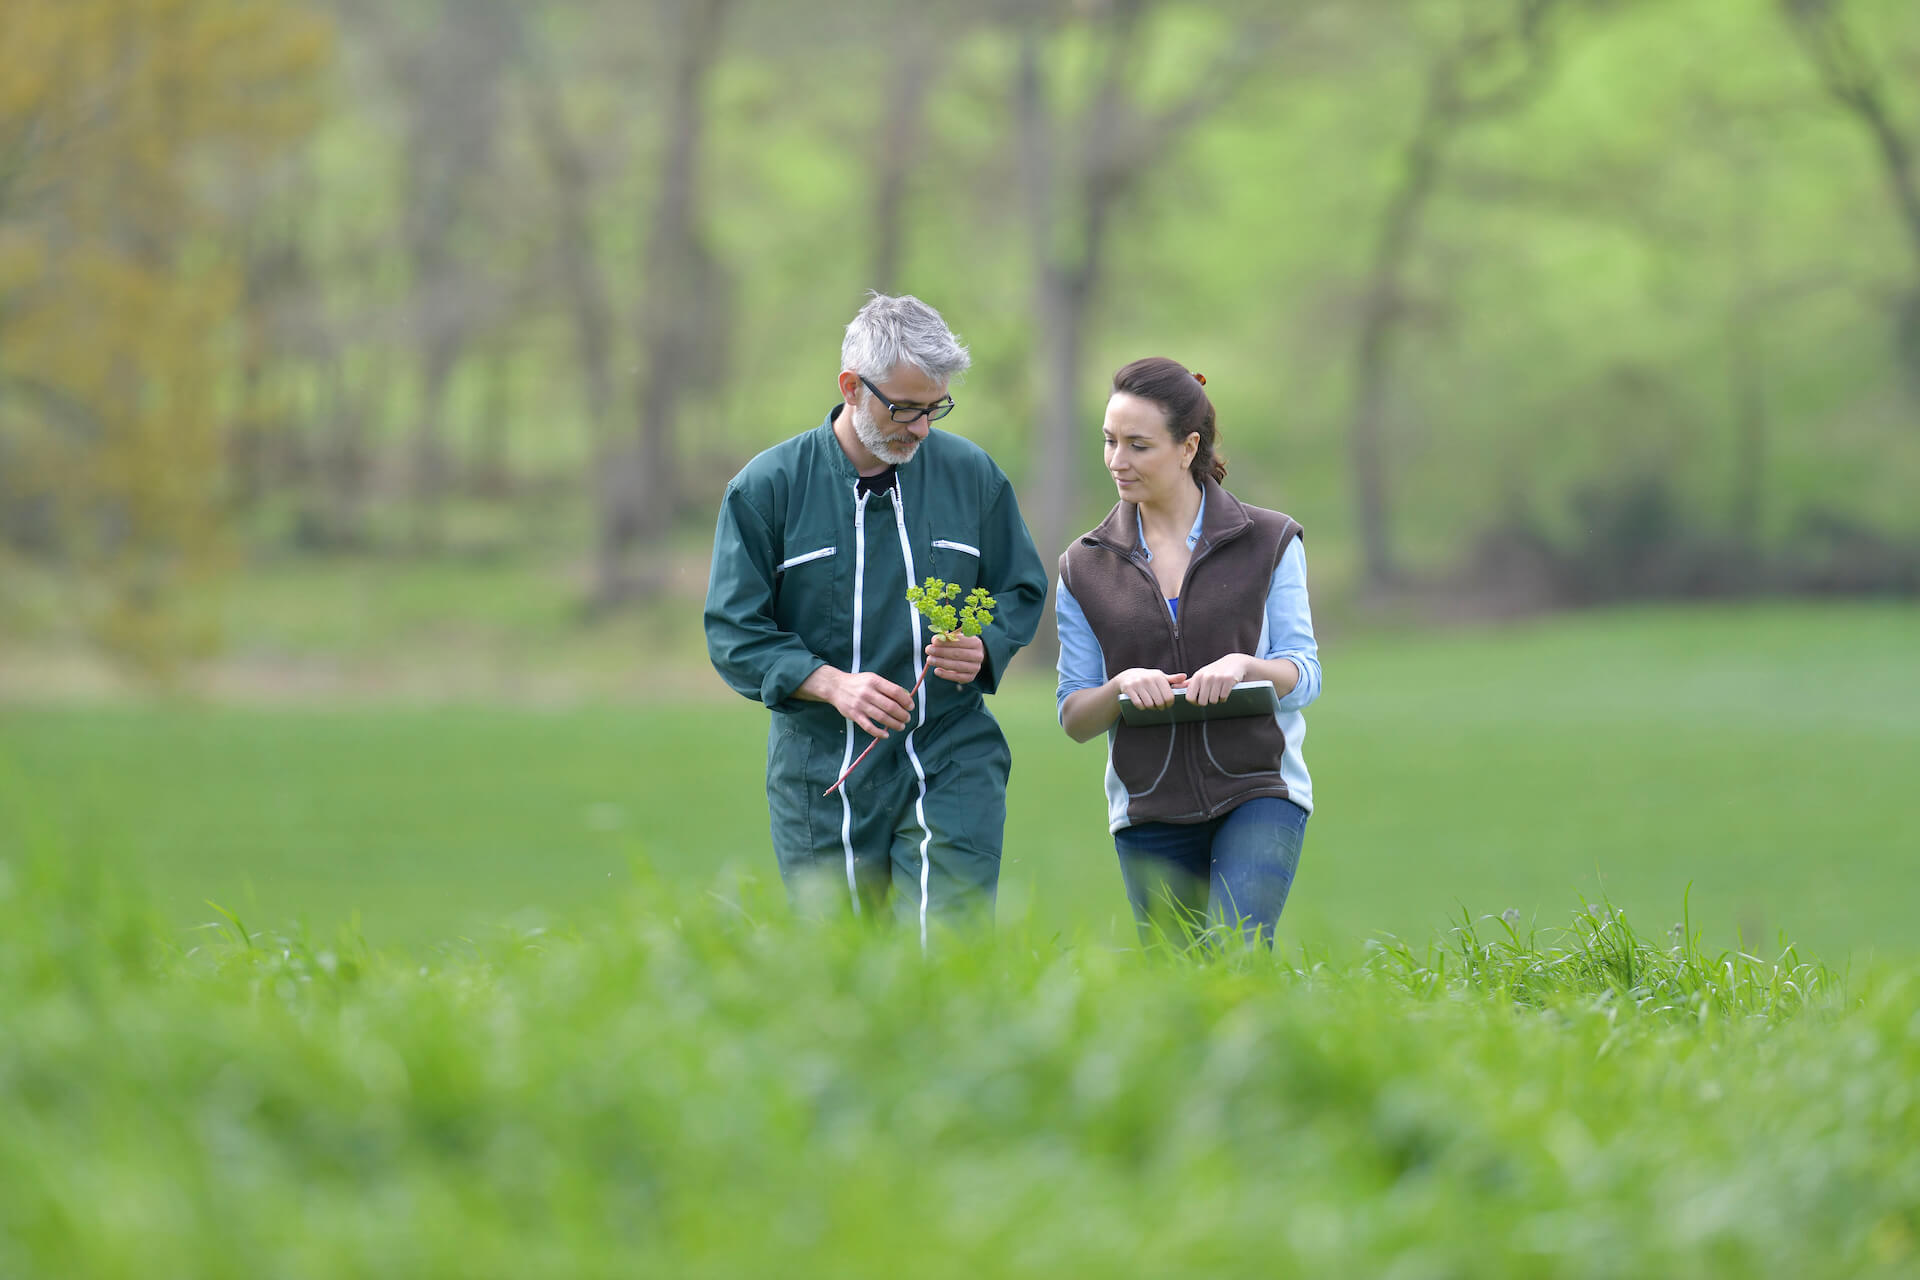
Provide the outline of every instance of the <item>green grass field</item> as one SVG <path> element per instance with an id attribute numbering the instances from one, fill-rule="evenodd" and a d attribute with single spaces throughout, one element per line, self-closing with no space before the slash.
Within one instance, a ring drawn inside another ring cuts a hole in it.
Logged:
<path id="1" fill-rule="evenodd" d="M 67 863 L 0 864 L 0 1275 L 14 1276 L 381 1277 L 1309 1275 L 1434 1277 L 1909 1276 L 1920 1248 L 1920 970 L 1882 967 L 1841 987 L 1815 966 L 1742 961 L 1678 942 L 1650 946 L 1604 915 L 1561 937 L 1463 936 L 1441 954 L 1383 950 L 1358 967 L 1302 969 L 1244 951 L 1207 962 L 1056 943 L 1011 928 L 989 938 L 936 936 L 931 957 L 900 931 L 796 927 L 760 896 L 662 906 L 660 886 L 636 885 L 585 931 L 527 934 L 414 962 L 339 943 L 222 932 L 176 948 L 138 907 Z"/>
<path id="2" fill-rule="evenodd" d="M 1710 940 L 1772 946 L 1782 932 L 1838 965 L 1854 955 L 1920 953 L 1920 846 L 1909 787 L 1920 766 L 1920 610 L 1866 605 L 1622 612 L 1487 629 L 1413 633 L 1326 645 L 1326 693 L 1309 713 L 1306 752 L 1319 801 L 1285 929 L 1294 938 L 1347 955 L 1380 930 L 1422 940 L 1460 909 L 1557 919 L 1582 896 L 1621 902 L 1643 923 L 1676 917 L 1687 891 Z M 190 708 L 179 705 L 0 708 L 0 848 L 28 837 L 125 868 L 180 926 L 210 920 L 209 898 L 266 928 L 303 922 L 324 932 L 355 913 L 377 946 L 483 936 L 505 924 L 557 923 L 603 899 L 642 857 L 677 894 L 706 895 L 738 876 L 773 877 L 762 793 L 765 714 L 700 673 L 677 680 L 671 701 L 536 710 L 489 707 Z M 1103 822 L 1100 746 L 1072 744 L 1053 724 L 1051 686 L 1029 679 L 992 700 L 1015 748 L 1001 916 L 1047 934 L 1126 938 L 1123 902 Z"/>
<path id="3" fill-rule="evenodd" d="M 79 705 L 0 709 L 0 1276 L 1371 1276 L 1407 1277 L 1912 1276 L 1920 1269 L 1920 897 L 1906 787 L 1920 758 L 1920 610 L 1853 606 L 1635 612 L 1325 644 L 1327 684 L 1306 744 L 1319 802 L 1280 955 L 1140 953 L 1101 826 L 1100 753 L 1057 732 L 1045 683 L 1017 685 L 997 700 L 1016 752 L 1003 906 L 993 935 L 937 938 L 929 956 L 905 932 L 793 924 L 773 883 L 760 796 L 763 713 L 687 679 L 673 701 L 567 709 Z M 1634 923 L 1578 911 L 1581 895 L 1623 906 Z M 1690 885 L 1694 935 L 1670 934 Z"/>

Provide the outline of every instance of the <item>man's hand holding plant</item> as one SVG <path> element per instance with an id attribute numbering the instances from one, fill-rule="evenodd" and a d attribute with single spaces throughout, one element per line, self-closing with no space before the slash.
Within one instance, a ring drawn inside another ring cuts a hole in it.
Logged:
<path id="1" fill-rule="evenodd" d="M 907 695 L 904 711 L 910 717 L 919 688 L 930 671 L 954 683 L 964 685 L 977 678 L 984 663 L 985 647 L 980 635 L 991 622 L 997 601 L 984 588 L 974 587 L 958 608 L 949 602 L 959 595 L 959 586 L 931 576 L 922 585 L 909 587 L 905 596 L 927 620 L 934 634 L 925 651 L 928 657 L 912 690 Z M 876 677 L 873 681 L 885 689 L 863 689 L 864 698 L 847 697 L 848 704 L 864 714 L 854 715 L 836 699 L 826 698 L 875 738 L 823 794 L 832 795 L 885 733 L 875 733 L 875 719 L 895 729 L 907 727 L 894 692 L 898 687 Z"/>
<path id="2" fill-rule="evenodd" d="M 980 635 L 993 619 L 992 609 L 997 602 L 983 588 L 974 587 L 958 610 L 948 602 L 959 594 L 959 586 L 928 577 L 924 585 L 908 589 L 907 598 L 928 620 L 934 634 L 925 651 L 933 673 L 954 683 L 964 685 L 977 678 L 985 660 L 985 647 Z"/>

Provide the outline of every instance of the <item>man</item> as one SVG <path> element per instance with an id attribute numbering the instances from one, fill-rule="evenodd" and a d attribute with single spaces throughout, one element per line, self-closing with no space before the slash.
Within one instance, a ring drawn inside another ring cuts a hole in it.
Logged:
<path id="1" fill-rule="evenodd" d="M 761 453 L 730 482 L 720 508 L 705 615 L 710 658 L 728 685 L 772 710 L 766 784 L 773 842 L 783 880 L 797 903 L 827 895 L 864 914 L 891 906 L 897 917 L 916 920 L 924 943 L 928 919 L 991 909 L 998 880 L 1010 752 L 982 697 L 997 687 L 1013 654 L 1033 638 L 1048 582 L 1005 475 L 981 448 L 932 425 L 954 408 L 947 386 L 971 359 L 936 311 L 915 298 L 874 295 L 846 328 L 837 404 L 819 426 Z M 934 641 L 905 591 L 930 576 L 991 593 L 998 603 L 983 636 Z M 874 738 L 882 739 L 833 795 L 824 793 Z M 909 694 L 927 658 L 933 663 L 917 694 Z"/>

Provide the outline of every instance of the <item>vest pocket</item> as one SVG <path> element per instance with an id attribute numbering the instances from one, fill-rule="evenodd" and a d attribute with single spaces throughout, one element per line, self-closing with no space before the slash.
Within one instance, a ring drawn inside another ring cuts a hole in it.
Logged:
<path id="1" fill-rule="evenodd" d="M 1171 724 L 1134 726 L 1122 724 L 1116 731 L 1112 751 L 1112 762 L 1115 773 L 1132 797 L 1149 795 L 1160 786 L 1170 770 L 1173 755 L 1175 727 Z"/>
<path id="2" fill-rule="evenodd" d="M 1276 721 L 1268 716 L 1251 716 L 1200 722 L 1203 749 L 1210 764 L 1223 775 L 1236 778 L 1279 773 L 1286 743 L 1285 735 Z"/>

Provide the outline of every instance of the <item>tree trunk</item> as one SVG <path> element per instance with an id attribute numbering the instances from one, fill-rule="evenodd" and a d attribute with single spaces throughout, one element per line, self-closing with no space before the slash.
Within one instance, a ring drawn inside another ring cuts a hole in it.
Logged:
<path id="1" fill-rule="evenodd" d="M 597 546 L 606 544 L 605 532 L 615 525 L 618 514 L 608 509 L 619 489 L 608 480 L 613 467 L 613 313 L 593 231 L 590 177 L 585 153 L 567 122 L 558 87 L 541 57 L 529 58 L 529 105 L 534 138 L 553 183 L 555 202 L 557 272 L 570 314 L 583 385 L 589 440 L 588 486 L 597 512 Z"/>
<path id="2" fill-rule="evenodd" d="M 1897 212 L 1907 233 L 1908 244 L 1915 257 L 1916 268 L 1920 270 L 1920 187 L 1916 183 L 1913 153 L 1907 139 L 1897 131 L 1888 115 L 1884 101 L 1876 95 L 1866 98 L 1856 109 L 1871 134 L 1882 159 L 1884 171 Z"/>
<path id="3" fill-rule="evenodd" d="M 1830 97 L 1859 121 L 1878 153 L 1890 196 L 1916 261 L 1920 268 L 1920 185 L 1916 185 L 1913 145 L 1893 121 L 1882 76 L 1860 44 L 1844 12 L 1843 0 L 1820 6 L 1807 6 L 1796 0 L 1782 0 L 1787 17 Z"/>
<path id="4" fill-rule="evenodd" d="M 1731 317 L 1728 336 L 1730 389 L 1736 424 L 1733 524 L 1736 534 L 1750 546 L 1757 546 L 1762 538 L 1769 427 L 1759 335 L 1752 314 L 1742 308 Z"/>
<path id="5" fill-rule="evenodd" d="M 1015 92 L 1019 137 L 1019 169 L 1034 263 L 1035 385 L 1037 422 L 1033 498 L 1027 509 L 1051 585 L 1056 576 L 1055 556 L 1064 543 L 1066 523 L 1071 516 L 1072 475 L 1069 457 L 1063 462 L 1063 442 L 1070 440 L 1077 413 L 1074 390 L 1079 373 L 1080 337 L 1062 326 L 1062 317 L 1074 314 L 1064 298 L 1064 284 L 1053 264 L 1053 211 L 1056 194 L 1053 147 L 1054 126 L 1046 100 L 1040 33 L 1031 28 L 1023 35 Z M 1033 643 L 1039 652 L 1058 647 L 1054 614 L 1045 610 Z"/>
<path id="6" fill-rule="evenodd" d="M 444 419 L 448 384 L 475 331 L 482 326 L 481 292 L 473 287 L 473 272 L 458 260 L 453 246 L 455 233 L 484 204 L 480 186 L 493 157 L 499 120 L 500 88 L 520 43 L 520 14 L 510 0 L 439 0 L 435 35 L 414 55 L 397 64 L 409 110 L 406 229 L 408 258 L 412 266 L 416 336 L 422 347 L 422 401 L 411 444 L 412 539 L 417 548 L 433 547 L 440 541 L 440 509 L 450 471 Z"/>
<path id="7" fill-rule="evenodd" d="M 874 254 L 870 287 L 884 294 L 896 292 L 904 249 L 904 220 L 911 175 L 916 165 L 926 102 L 936 73 L 931 69 L 924 73 L 896 74 L 889 78 L 886 115 L 875 158 L 873 205 Z M 895 43 L 903 52 L 897 57 L 896 66 L 911 67 L 915 51 L 921 47 L 917 40 L 902 40 Z M 918 34 L 917 25 L 902 21 L 901 31 Z"/>
<path id="8" fill-rule="evenodd" d="M 447 466 L 444 433 L 444 403 L 454 364 L 465 336 L 464 331 L 429 334 L 424 362 L 422 400 L 416 421 L 410 453 L 410 517 L 411 541 L 416 551 L 438 549 L 442 536 L 442 510 Z"/>
<path id="9" fill-rule="evenodd" d="M 485 371 L 486 387 L 481 419 L 477 428 L 469 477 L 470 488 L 477 497 L 502 500 L 512 492 L 509 444 L 514 408 L 513 366 L 507 351 L 500 351 L 488 363 Z"/>
<path id="10" fill-rule="evenodd" d="M 670 527 L 677 503 L 675 431 L 695 367 L 712 361 L 701 345 L 715 337 L 710 325 L 717 274 L 709 260 L 696 209 L 700 160 L 706 126 L 706 88 L 720 49 L 723 20 L 729 0 L 673 0 L 676 40 L 657 202 L 647 242 L 647 286 L 641 314 L 642 382 L 638 393 L 639 431 L 634 455 L 610 467 L 611 489 L 601 539 L 596 596 L 609 605 L 636 588 L 625 568 L 626 551 L 635 540 L 660 536 Z"/>
<path id="11" fill-rule="evenodd" d="M 1729 390 L 1735 425 L 1732 525 L 1736 536 L 1757 547 L 1762 535 L 1769 428 L 1760 320 L 1764 272 L 1759 238 L 1764 221 L 1760 196 L 1738 202 L 1734 232 L 1737 280 L 1730 303 L 1727 332 Z M 1755 166 L 1747 158 L 1740 171 L 1752 175 Z"/>
<path id="12" fill-rule="evenodd" d="M 377 403 L 385 385 L 383 376 L 371 377 L 357 395 L 345 371 L 344 362 L 337 352 L 330 355 L 328 385 L 329 433 L 323 473 L 329 540 L 336 548 L 357 549 L 365 543 L 364 516 L 368 460 L 366 442 L 369 405 Z"/>
<path id="13" fill-rule="evenodd" d="M 1354 355 L 1354 385 L 1349 441 L 1365 584 L 1374 589 L 1397 583 L 1400 571 L 1394 547 L 1392 474 L 1387 422 L 1397 348 L 1406 314 L 1406 271 L 1439 183 L 1448 144 L 1468 124 L 1521 110 L 1543 87 L 1549 65 L 1545 24 L 1560 0 L 1523 0 L 1502 24 L 1471 30 L 1430 66 L 1420 120 L 1404 151 L 1401 176 L 1384 209 L 1374 245 Z"/>
<path id="14" fill-rule="evenodd" d="M 1083 408 L 1079 393 L 1085 352 L 1086 315 L 1083 290 L 1056 268 L 1045 268 L 1041 273 L 1036 306 L 1041 327 L 1037 365 L 1040 387 L 1036 482 L 1037 504 L 1029 507 L 1036 543 L 1052 578 L 1057 555 L 1078 531 L 1076 524 L 1081 512 L 1076 451 L 1094 437 L 1083 429 Z M 1034 643 L 1044 652 L 1058 643 L 1051 612 L 1045 615 Z"/>
<path id="15" fill-rule="evenodd" d="M 1911 396 L 1920 400 L 1920 186 L 1916 182 L 1913 147 L 1893 122 L 1879 79 L 1868 71 L 1851 93 L 1835 95 L 1855 113 L 1869 134 L 1880 157 L 1890 196 L 1916 262 L 1915 280 L 1901 306 L 1895 328 L 1895 355 Z"/>
<path id="16" fill-rule="evenodd" d="M 1037 426 L 1034 462 L 1035 500 L 1029 507 L 1037 543 L 1052 579 L 1057 557 L 1085 515 L 1079 479 L 1095 438 L 1080 394 L 1093 308 L 1103 282 L 1107 242 L 1114 213 L 1135 180 L 1188 129 L 1223 102 L 1233 74 L 1218 74 L 1153 120 L 1130 96 L 1137 68 L 1133 64 L 1148 6 L 1141 0 L 1112 0 L 1099 17 L 1100 64 L 1089 102 L 1078 117 L 1074 153 L 1065 159 L 1054 150 L 1061 131 L 1049 104 L 1043 69 L 1042 30 L 1035 24 L 1023 33 L 1014 94 L 1019 131 L 1019 170 L 1034 264 L 1035 370 Z M 1034 642 L 1043 652 L 1058 646 L 1054 614 L 1046 612 Z"/>
<path id="17" fill-rule="evenodd" d="M 1783 0 L 1783 10 L 1831 98 L 1856 118 L 1874 145 L 1895 211 L 1915 260 L 1916 272 L 1895 324 L 1896 356 L 1912 393 L 1920 398 L 1920 179 L 1916 178 L 1913 144 L 1893 120 L 1882 76 L 1862 48 L 1845 15 L 1843 0 L 1817 6 Z"/>
<path id="18" fill-rule="evenodd" d="M 1365 582 L 1376 589 L 1396 582 L 1399 570 L 1393 548 L 1391 482 L 1386 435 L 1387 406 L 1391 394 L 1394 357 L 1404 305 L 1405 271 L 1438 180 L 1442 119 L 1432 103 L 1405 152 L 1401 178 L 1383 212 L 1374 247 L 1356 340 L 1353 401 L 1348 437 Z"/>

